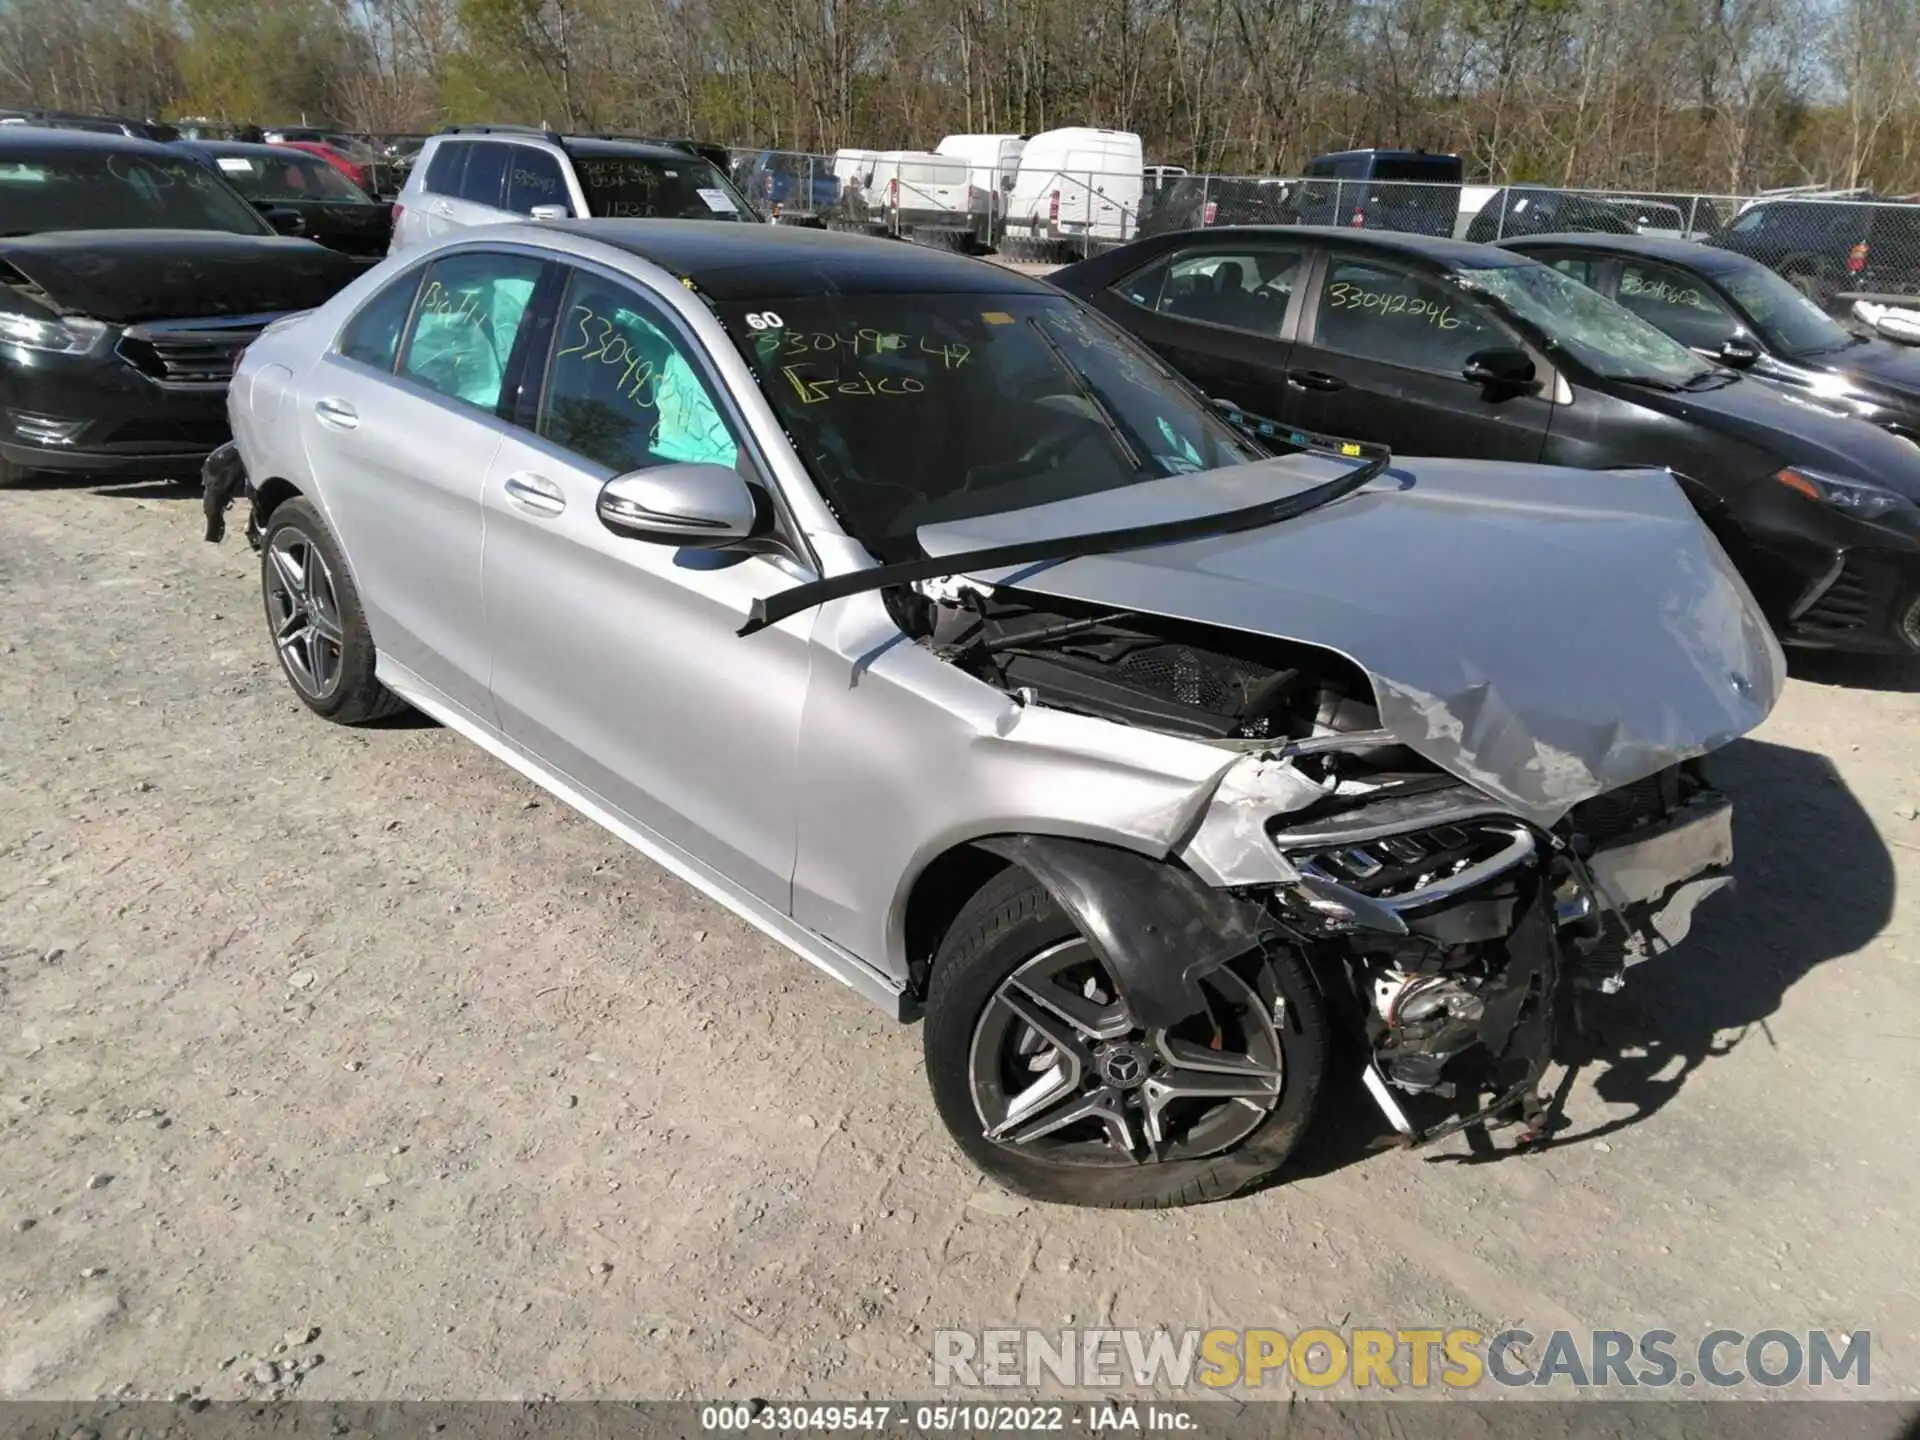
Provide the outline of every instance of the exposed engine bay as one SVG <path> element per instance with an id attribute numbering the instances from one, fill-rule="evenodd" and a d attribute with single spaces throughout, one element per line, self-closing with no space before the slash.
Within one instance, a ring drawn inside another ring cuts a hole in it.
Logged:
<path id="1" fill-rule="evenodd" d="M 1264 945 L 1289 945 L 1306 959 L 1332 1015 L 1344 1018 L 1366 1046 L 1365 1084 L 1391 1124 L 1416 1144 L 1466 1128 L 1519 1121 L 1530 1138 L 1553 1125 L 1539 1083 L 1577 1026 L 1580 991 L 1617 989 L 1626 966 L 1677 942 L 1698 899 L 1729 883 L 1728 807 L 1689 760 L 1578 804 L 1549 830 L 1538 827 L 1383 733 L 1368 676 L 1345 657 L 1313 645 L 1007 591 L 959 586 L 938 597 L 894 598 L 934 653 L 1019 700 L 1217 744 L 1285 767 L 1252 843 L 1270 845 L 1277 883 L 1232 887 L 1242 925 Z"/>

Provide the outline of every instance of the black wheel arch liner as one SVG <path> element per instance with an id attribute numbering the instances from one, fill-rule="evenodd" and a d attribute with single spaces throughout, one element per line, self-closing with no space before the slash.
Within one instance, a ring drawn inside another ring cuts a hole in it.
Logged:
<path id="1" fill-rule="evenodd" d="M 1209 886 L 1180 865 L 1103 843 L 1057 836 L 1015 835 L 984 838 L 974 844 L 1028 872 L 1066 913 L 1102 958 L 1142 1027 L 1169 1027 L 1204 1008 L 1206 1003 L 1199 978 L 1284 932 L 1260 905 Z"/>

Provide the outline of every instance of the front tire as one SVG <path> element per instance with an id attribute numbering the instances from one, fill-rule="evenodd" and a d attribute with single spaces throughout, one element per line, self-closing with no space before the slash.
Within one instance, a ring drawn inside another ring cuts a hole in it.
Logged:
<path id="1" fill-rule="evenodd" d="M 261 544 L 262 590 L 268 623 L 282 671 L 301 701 L 316 713 L 342 726 L 361 724 L 396 713 L 405 705 L 375 678 L 376 653 L 352 576 L 338 545 L 316 508 L 302 497 L 286 501 L 273 510 Z"/>
<path id="2" fill-rule="evenodd" d="M 1165 1032 L 1136 1025 L 1112 977 L 1065 913 L 1027 872 L 1012 867 L 998 874 L 961 910 L 935 958 L 925 1010 L 923 1044 L 929 1081 L 941 1118 L 968 1159 L 1005 1187 L 1040 1200 L 1094 1207 L 1161 1208 L 1222 1199 L 1276 1173 L 1297 1146 L 1311 1118 L 1325 1066 L 1327 1024 L 1321 999 L 1299 958 L 1284 950 L 1252 954 L 1202 978 L 1208 1009 Z"/>

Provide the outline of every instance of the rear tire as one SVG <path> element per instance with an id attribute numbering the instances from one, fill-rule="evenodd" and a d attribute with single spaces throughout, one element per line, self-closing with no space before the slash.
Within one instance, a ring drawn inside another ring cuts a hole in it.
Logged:
<path id="1" fill-rule="evenodd" d="M 291 687 L 307 708 L 339 725 L 356 725 L 390 716 L 406 706 L 375 678 L 376 652 L 352 576 L 340 548 L 316 508 L 302 497 L 281 503 L 272 511 L 261 544 L 263 602 L 278 661 Z"/>
<path id="2" fill-rule="evenodd" d="M 1008 1038 L 1017 1040 L 1016 1084 L 1023 1086 L 1061 1070 L 1064 1051 L 1049 1048 L 1040 1032 L 1008 1019 L 1008 993 L 1022 1003 L 1041 992 L 1018 981 L 1066 949 L 1086 955 L 1079 967 L 1059 970 L 1070 988 L 1103 969 L 1069 918 L 1027 872 L 1011 867 L 992 878 L 963 908 L 938 950 L 926 1001 L 923 1040 L 928 1079 L 942 1120 L 970 1161 L 1007 1188 L 1043 1201 L 1108 1208 L 1163 1208 L 1223 1199 L 1275 1174 L 1295 1149 L 1310 1123 L 1325 1067 L 1328 1028 L 1321 998 L 1299 958 L 1286 950 L 1250 955 L 1207 978 L 1216 1015 L 1240 997 L 1250 1043 L 1232 1043 L 1232 1019 L 1220 1020 L 1212 1056 L 1251 1064 L 1277 1044 L 1278 1091 L 1257 1098 L 1167 1101 L 1157 1142 L 1143 1119 L 1154 1081 L 1115 1091 L 1109 1067 L 1115 1050 L 1143 1059 L 1163 1082 L 1191 1072 L 1176 1067 L 1174 1053 L 1207 1055 L 1206 1042 L 1135 1030 L 1092 1045 L 1077 1068 L 1078 1090 L 1062 1081 L 1059 1095 L 1022 1109 L 1025 1093 L 1000 1112 L 982 1108 L 997 1094 L 990 1073 Z M 1135 1148 L 1120 1150 L 1113 1122 L 1091 1118 L 1027 1139 L 989 1139 L 988 1113 L 1031 1117 L 1019 1125 L 1004 1117 L 994 1129 L 1016 1131 L 1097 1093 L 1104 1092 L 1127 1117 Z M 1126 1007 L 1091 977 L 1084 982 L 1090 1003 L 1124 1017 Z M 1182 1142 L 1190 1142 L 1197 1153 L 1179 1156 Z M 1206 1148 L 1208 1133 L 1222 1138 L 1217 1148 Z"/>

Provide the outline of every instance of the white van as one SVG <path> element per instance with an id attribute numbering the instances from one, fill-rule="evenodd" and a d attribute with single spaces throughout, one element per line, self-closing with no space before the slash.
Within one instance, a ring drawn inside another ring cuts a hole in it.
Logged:
<path id="1" fill-rule="evenodd" d="M 1138 134 L 1086 127 L 1071 127 L 1034 134 L 1025 145 L 1007 208 L 1006 229 L 1010 237 L 1069 244 L 1077 250 L 1122 244 L 1135 236 L 1143 194 L 1143 146 Z"/>
<path id="2" fill-rule="evenodd" d="M 1006 210 L 1007 197 L 1013 186 L 1028 137 L 1014 134 L 953 134 L 943 137 L 935 148 L 935 153 L 966 160 L 970 167 L 972 190 L 970 200 L 975 240 L 983 248 L 992 244 L 1001 229 Z"/>
<path id="3" fill-rule="evenodd" d="M 868 221 L 874 229 L 904 237 L 938 234 L 955 236 L 972 231 L 971 168 L 963 159 L 928 152 L 892 151 L 879 153 L 871 163 L 865 193 Z"/>

